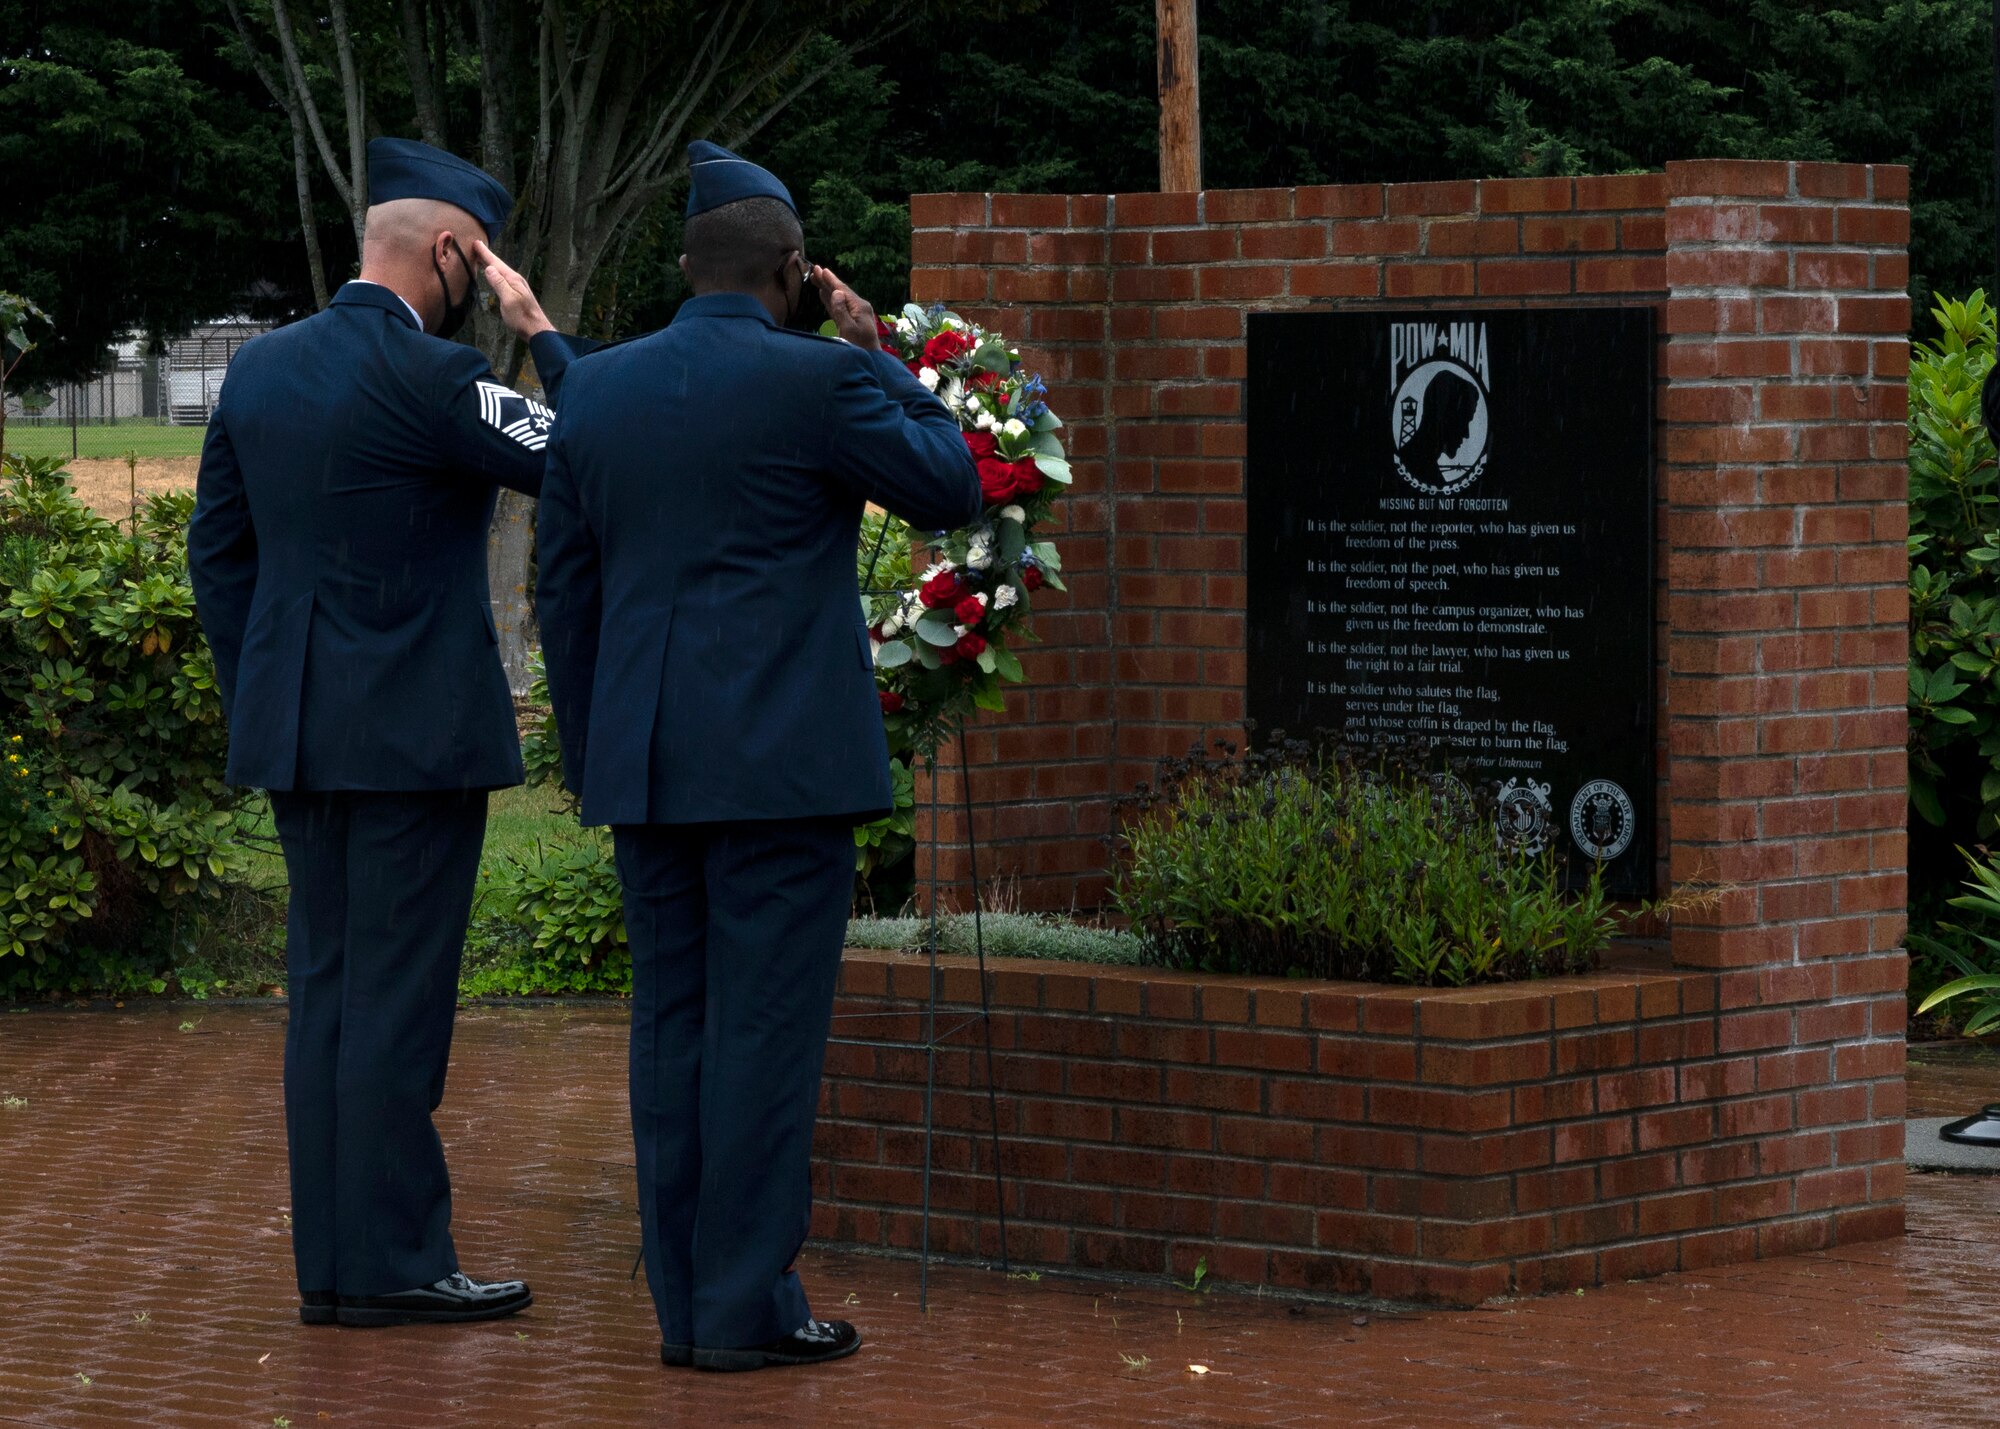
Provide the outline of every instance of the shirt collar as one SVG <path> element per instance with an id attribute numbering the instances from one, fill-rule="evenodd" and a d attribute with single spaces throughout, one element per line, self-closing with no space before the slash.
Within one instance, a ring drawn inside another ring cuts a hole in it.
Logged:
<path id="1" fill-rule="evenodd" d="M 331 301 L 335 304 L 359 304 L 379 307 L 387 311 L 405 313 L 419 332 L 425 331 L 423 321 L 412 304 L 392 289 L 378 283 L 353 280 L 343 284 Z"/>
<path id="2" fill-rule="evenodd" d="M 772 319 L 769 312 L 758 299 L 746 293 L 729 291 L 711 293 L 690 298 L 684 301 L 675 314 L 674 323 L 678 323 L 684 318 L 753 318 L 774 329 L 778 326 Z"/>

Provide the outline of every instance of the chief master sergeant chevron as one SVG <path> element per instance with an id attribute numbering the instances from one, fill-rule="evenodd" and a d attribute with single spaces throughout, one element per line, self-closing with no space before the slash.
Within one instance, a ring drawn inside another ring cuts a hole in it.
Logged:
<path id="1" fill-rule="evenodd" d="M 558 417 L 540 514 L 538 604 L 567 781 L 581 794 L 584 823 L 613 825 L 634 974 L 630 1079 L 644 1256 L 668 1364 L 737 1370 L 838 1359 L 859 1345 L 851 1324 L 813 1319 L 793 1261 L 808 1231 L 810 1146 L 833 995 L 853 888 L 853 827 L 891 806 L 887 751 L 854 568 L 860 518 L 871 500 L 925 529 L 961 527 L 982 509 L 976 470 L 953 417 L 892 357 L 880 351 L 873 311 L 828 272 L 805 263 L 800 222 L 787 190 L 769 173 L 709 143 L 693 144 L 683 267 L 694 292 L 667 329 L 577 362 Z M 794 331 L 808 277 L 823 293 L 845 342 Z"/>
<path id="2" fill-rule="evenodd" d="M 496 649 L 487 582 L 486 537 L 499 486 L 538 492 L 551 413 L 499 383 L 477 349 L 450 342 L 476 300 L 475 258 L 551 395 L 581 342 L 555 335 L 526 283 L 490 253 L 513 202 L 488 174 L 430 146 L 391 138 L 370 143 L 362 270 L 321 313 L 249 343 L 232 364 L 206 435 L 188 544 L 191 575 L 231 732 L 230 781 L 268 789 L 290 877 L 285 1094 L 295 1260 L 305 1323 L 361 1325 L 489 1319 L 524 1308 L 532 1297 L 522 1281 L 477 1282 L 461 1274 L 450 1232 L 450 1180 L 431 1114 L 442 1100 L 462 950 L 491 788 L 520 783 L 522 767 L 510 693 Z"/>

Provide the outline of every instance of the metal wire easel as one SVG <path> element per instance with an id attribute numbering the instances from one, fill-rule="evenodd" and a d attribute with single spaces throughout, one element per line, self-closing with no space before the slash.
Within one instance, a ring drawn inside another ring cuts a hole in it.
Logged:
<path id="1" fill-rule="evenodd" d="M 924 950 L 928 974 L 926 1007 L 920 1010 L 882 1010 L 835 1014 L 833 1022 L 922 1017 L 922 1040 L 915 1042 L 885 1037 L 831 1036 L 828 1044 L 898 1050 L 920 1047 L 925 1054 L 924 1149 L 920 1259 L 920 1308 L 927 1311 L 937 1055 L 948 1039 L 976 1024 L 982 1028 L 988 1107 L 988 1126 L 1001 1269 L 1010 1270 L 1004 1191 L 998 1136 L 997 1091 L 994 1074 L 990 994 L 987 978 L 970 772 L 969 743 L 962 725 L 957 734 L 972 903 L 975 953 L 980 994 L 980 1012 L 963 1016 L 940 1033 L 938 1023 L 941 978 L 939 966 L 939 840 L 937 753 L 935 746 L 921 751 L 929 784 L 930 840 L 929 896 Z M 873 587 L 873 579 L 891 523 L 885 516 L 861 586 L 863 595 L 897 593 Z"/>

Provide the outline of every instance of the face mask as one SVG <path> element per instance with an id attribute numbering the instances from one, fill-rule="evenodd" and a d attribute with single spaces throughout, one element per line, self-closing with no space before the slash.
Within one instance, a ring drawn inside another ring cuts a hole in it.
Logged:
<path id="1" fill-rule="evenodd" d="M 450 340 L 463 328 L 473 308 L 477 293 L 477 283 L 463 254 L 459 252 L 460 262 L 466 268 L 468 283 L 463 297 L 454 304 L 441 266 L 433 254 L 433 267 L 439 283 L 444 303 L 444 310 L 435 335 Z M 454 251 L 458 252 L 454 242 Z"/>
<path id="2" fill-rule="evenodd" d="M 781 289 L 787 292 L 788 314 L 785 327 L 798 331 L 817 332 L 829 317 L 819 290 L 810 280 L 810 270 L 802 256 L 797 262 L 801 272 L 801 286 L 799 296 L 794 302 L 789 295 L 789 281 L 793 267 L 790 263 L 776 273 Z"/>

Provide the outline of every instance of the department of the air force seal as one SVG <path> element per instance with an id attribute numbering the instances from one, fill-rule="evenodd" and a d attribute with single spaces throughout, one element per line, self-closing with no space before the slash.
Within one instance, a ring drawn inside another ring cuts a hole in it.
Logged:
<path id="1" fill-rule="evenodd" d="M 1398 472 L 1412 487 L 1431 495 L 1452 494 L 1472 484 L 1483 472 L 1487 461 L 1489 372 L 1485 323 L 1475 322 L 1399 322 L 1391 325 L 1389 385 L 1392 393 L 1391 414 L 1394 459 Z"/>
<path id="2" fill-rule="evenodd" d="M 1530 855 L 1537 855 L 1547 848 L 1552 811 L 1549 783 L 1509 778 L 1501 785 L 1497 798 L 1496 818 L 1502 837 Z"/>
<path id="3" fill-rule="evenodd" d="M 1569 817 L 1571 836 L 1578 850 L 1594 862 L 1601 863 L 1616 859 L 1630 847 L 1635 833 L 1636 813 L 1633 801 L 1618 783 L 1601 779 L 1588 782 L 1579 789 L 1572 802 Z"/>

